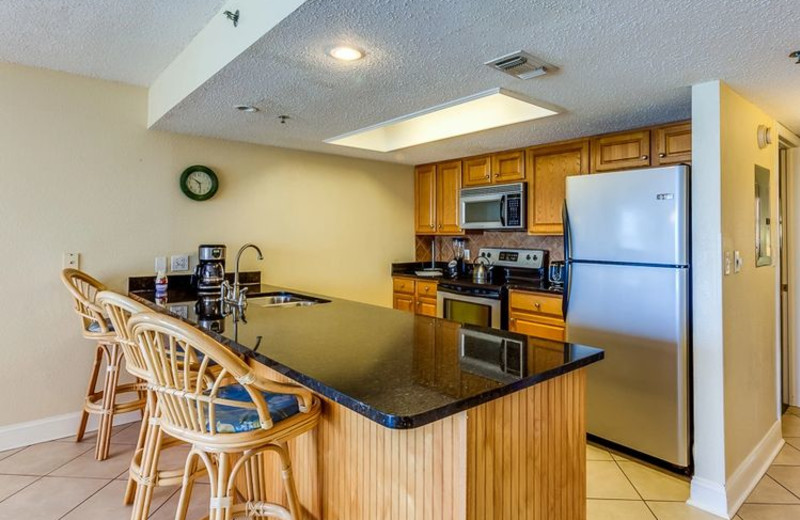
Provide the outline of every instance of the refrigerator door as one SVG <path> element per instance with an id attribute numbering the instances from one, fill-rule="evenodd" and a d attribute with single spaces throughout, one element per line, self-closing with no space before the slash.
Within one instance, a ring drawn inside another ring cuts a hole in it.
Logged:
<path id="1" fill-rule="evenodd" d="M 689 273 L 688 268 L 674 268 L 576 263 L 572 265 L 569 313 L 567 317 L 567 338 L 569 342 L 599 347 L 605 349 L 605 359 L 587 368 L 587 431 L 594 435 L 683 467 L 689 464 L 688 334 L 687 286 Z"/>
<path id="2" fill-rule="evenodd" d="M 572 259 L 598 261 L 668 265 L 689 265 L 688 166 L 669 167 L 567 177 L 566 204 L 569 213 Z"/>

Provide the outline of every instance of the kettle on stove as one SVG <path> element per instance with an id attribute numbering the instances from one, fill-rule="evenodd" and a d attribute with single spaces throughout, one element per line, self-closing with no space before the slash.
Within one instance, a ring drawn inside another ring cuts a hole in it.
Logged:
<path id="1" fill-rule="evenodd" d="M 483 256 L 478 256 L 473 263 L 472 280 L 476 283 L 485 283 L 489 281 L 492 267 L 489 259 Z"/>

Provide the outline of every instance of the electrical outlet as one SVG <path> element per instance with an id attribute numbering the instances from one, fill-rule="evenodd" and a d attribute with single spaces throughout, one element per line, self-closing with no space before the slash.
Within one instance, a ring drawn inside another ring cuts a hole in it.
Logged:
<path id="1" fill-rule="evenodd" d="M 80 269 L 80 253 L 72 252 L 65 252 L 63 255 L 63 268 L 69 268 Z"/>
<path id="2" fill-rule="evenodd" d="M 155 257 L 155 265 L 154 267 L 156 272 L 157 272 L 161 271 L 166 272 L 167 268 L 166 256 L 157 256 L 159 257 Z"/>
<path id="3" fill-rule="evenodd" d="M 187 271 L 189 270 L 189 255 L 172 255 L 170 261 L 170 271 L 174 272 Z"/>
<path id="4" fill-rule="evenodd" d="M 464 249 L 464 260 L 466 261 L 470 261 L 470 257 L 471 257 L 469 249 Z"/>
<path id="5" fill-rule="evenodd" d="M 724 275 L 727 275 L 726 276 L 731 274 L 732 266 L 732 255 L 731 251 L 725 251 L 724 254 Z"/>
<path id="6" fill-rule="evenodd" d="M 740 251 L 736 250 L 734 252 L 734 273 L 739 273 L 741 270 L 743 263 Z"/>

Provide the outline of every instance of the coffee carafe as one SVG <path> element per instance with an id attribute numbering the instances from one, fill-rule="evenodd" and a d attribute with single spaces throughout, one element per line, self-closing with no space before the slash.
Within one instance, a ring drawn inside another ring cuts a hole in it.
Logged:
<path id="1" fill-rule="evenodd" d="M 195 273 L 195 278 L 197 289 L 199 293 L 219 293 L 221 290 L 221 285 L 225 278 L 225 263 L 226 245 L 200 245 L 198 249 L 198 257 L 199 261 Z"/>

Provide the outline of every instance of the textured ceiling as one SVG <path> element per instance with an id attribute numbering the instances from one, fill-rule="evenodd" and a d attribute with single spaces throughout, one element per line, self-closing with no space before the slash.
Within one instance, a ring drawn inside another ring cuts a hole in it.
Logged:
<path id="1" fill-rule="evenodd" d="M 224 0 L 3 0 L 0 3 L 0 61 L 18 63 L 143 86 L 149 85 L 221 8 Z"/>
<path id="2" fill-rule="evenodd" d="M 719 78 L 791 127 L 800 131 L 800 67 L 786 56 L 799 45 L 797 0 L 645 0 L 609 1 L 587 0 L 494 1 L 480 0 L 310 0 L 154 125 L 158 129 L 413 164 L 686 118 L 690 116 L 690 85 Z M 321 142 L 325 139 L 494 87 L 502 87 L 566 108 L 567 114 L 384 154 L 345 148 Z M 558 74 L 525 82 L 490 69 L 482 62 L 522 48 L 560 67 Z M 341 43 L 355 44 L 368 52 L 366 59 L 350 64 L 336 62 L 325 55 L 326 47 Z M 231 106 L 242 103 L 258 105 L 263 110 L 255 114 L 236 113 Z M 278 123 L 279 113 L 293 118 L 284 126 Z"/>

